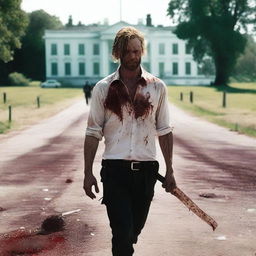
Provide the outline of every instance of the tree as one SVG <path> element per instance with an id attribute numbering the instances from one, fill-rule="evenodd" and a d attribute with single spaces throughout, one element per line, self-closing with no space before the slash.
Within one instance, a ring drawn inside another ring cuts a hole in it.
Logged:
<path id="1" fill-rule="evenodd" d="M 253 23 L 255 27 L 255 16 L 256 6 L 254 0 L 170 0 L 168 8 L 168 15 L 178 23 L 174 33 L 180 38 L 187 40 L 189 45 L 193 50 L 193 55 L 196 61 L 201 62 L 205 55 L 211 56 L 214 62 L 216 71 L 214 85 L 227 85 L 233 69 L 239 56 L 244 50 L 246 43 L 246 38 L 241 32 L 247 30 L 247 24 Z"/>
<path id="2" fill-rule="evenodd" d="M 21 0 L 0 0 L 0 60 L 7 62 L 12 60 L 13 52 L 15 48 L 20 48 L 21 44 L 20 39 L 25 34 L 25 30 L 27 26 L 28 22 L 27 16 L 25 12 L 21 10 L 20 6 L 21 4 Z"/>
<path id="3" fill-rule="evenodd" d="M 256 43 L 252 37 L 248 36 L 246 47 L 244 53 L 238 58 L 234 71 L 234 75 L 238 80 L 247 81 L 256 81 Z"/>
<path id="4" fill-rule="evenodd" d="M 38 10 L 29 14 L 29 24 L 25 35 L 22 40 L 22 48 L 16 51 L 14 56 L 14 60 L 12 66 L 13 71 L 16 71 L 24 74 L 25 76 L 35 80 L 43 80 L 45 76 L 45 49 L 43 36 L 46 29 L 59 29 L 63 27 L 62 23 L 56 16 L 52 16 L 42 10 Z"/>

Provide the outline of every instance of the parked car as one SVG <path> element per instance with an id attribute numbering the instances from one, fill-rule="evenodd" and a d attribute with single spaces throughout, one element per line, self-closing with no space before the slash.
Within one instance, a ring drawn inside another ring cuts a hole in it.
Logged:
<path id="1" fill-rule="evenodd" d="M 61 83 L 56 80 L 46 80 L 45 82 L 41 83 L 41 87 L 44 88 L 48 88 L 46 87 L 51 88 L 56 88 L 61 87 Z"/>

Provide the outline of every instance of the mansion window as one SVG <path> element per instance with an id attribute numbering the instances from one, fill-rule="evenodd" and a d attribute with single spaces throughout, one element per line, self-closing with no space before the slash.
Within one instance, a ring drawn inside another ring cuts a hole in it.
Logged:
<path id="1" fill-rule="evenodd" d="M 79 65 L 79 75 L 85 75 L 85 63 L 84 62 L 80 62 Z"/>
<path id="2" fill-rule="evenodd" d="M 58 63 L 54 62 L 52 63 L 51 64 L 51 75 L 53 76 L 57 76 L 58 74 Z"/>
<path id="3" fill-rule="evenodd" d="M 185 74 L 187 75 L 191 75 L 191 63 L 190 62 L 186 62 L 185 65 Z"/>
<path id="4" fill-rule="evenodd" d="M 174 54 L 178 54 L 178 43 L 174 43 L 173 45 L 172 43 L 172 53 Z"/>
<path id="5" fill-rule="evenodd" d="M 172 65 L 172 74 L 174 75 L 178 75 L 178 62 L 173 62 Z"/>
<path id="6" fill-rule="evenodd" d="M 165 44 L 164 43 L 160 43 L 159 46 L 159 55 L 164 55 L 165 53 Z"/>
<path id="7" fill-rule="evenodd" d="M 112 52 L 112 48 L 114 40 L 108 40 L 108 52 L 111 53 Z"/>
<path id="8" fill-rule="evenodd" d="M 116 71 L 118 67 L 118 63 L 112 61 L 108 63 L 111 65 L 109 66 L 110 72 L 111 73 L 115 72 Z"/>
<path id="9" fill-rule="evenodd" d="M 51 55 L 57 55 L 57 44 L 53 43 L 55 44 L 51 44 Z"/>
<path id="10" fill-rule="evenodd" d="M 99 55 L 100 53 L 100 51 L 99 44 L 93 44 L 93 55 Z"/>
<path id="11" fill-rule="evenodd" d="M 70 55 L 70 45 L 68 44 L 64 44 L 64 55 Z"/>
<path id="12" fill-rule="evenodd" d="M 164 77 L 164 62 L 160 62 L 159 65 L 159 77 L 162 78 Z"/>
<path id="13" fill-rule="evenodd" d="M 142 66 L 144 67 L 146 71 L 150 72 L 150 63 L 148 62 L 143 62 Z"/>
<path id="14" fill-rule="evenodd" d="M 65 64 L 65 75 L 67 76 L 71 75 L 71 63 L 67 62 Z"/>
<path id="15" fill-rule="evenodd" d="M 100 73 L 100 66 L 98 62 L 94 62 L 93 65 L 93 75 L 99 75 Z"/>
<path id="16" fill-rule="evenodd" d="M 147 55 L 149 56 L 151 53 L 151 46 L 149 42 L 147 45 L 146 51 L 147 49 Z"/>
<path id="17" fill-rule="evenodd" d="M 79 55 L 85 55 L 85 45 L 83 44 L 79 44 L 78 47 L 78 51 Z"/>
<path id="18" fill-rule="evenodd" d="M 185 54 L 191 54 L 191 49 L 187 43 L 185 45 Z"/>

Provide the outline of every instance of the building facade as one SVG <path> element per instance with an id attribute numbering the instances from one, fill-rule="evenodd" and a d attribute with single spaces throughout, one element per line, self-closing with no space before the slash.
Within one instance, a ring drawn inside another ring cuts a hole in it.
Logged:
<path id="1" fill-rule="evenodd" d="M 102 25 L 95 25 L 59 30 L 46 30 L 44 37 L 45 41 L 46 63 L 46 79 L 55 79 L 66 85 L 77 86 L 83 86 L 86 81 L 93 84 L 116 70 L 118 63 L 113 62 L 111 54 L 113 41 L 116 33 L 124 26 L 133 26 L 140 30 L 145 36 L 147 52 L 142 59 L 142 64 L 146 70 L 162 79 L 168 84 L 192 85 L 203 84 L 209 84 L 214 78 L 202 75 L 200 69 L 194 60 L 185 41 L 178 39 L 176 35 L 172 32 L 172 27 L 165 27 L 161 26 L 155 27 L 150 24 L 144 25 L 143 24 L 133 25 L 122 21 L 110 26 L 106 24 Z"/>

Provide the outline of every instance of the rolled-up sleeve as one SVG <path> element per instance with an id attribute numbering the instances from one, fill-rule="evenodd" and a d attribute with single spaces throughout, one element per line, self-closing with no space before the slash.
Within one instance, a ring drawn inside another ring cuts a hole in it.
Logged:
<path id="1" fill-rule="evenodd" d="M 103 135 L 104 115 L 104 96 L 102 88 L 102 84 L 97 84 L 94 88 L 92 92 L 92 97 L 90 106 L 90 110 L 87 124 L 86 133 L 87 136 L 91 136 L 95 137 L 100 140 L 102 139 Z"/>
<path id="2" fill-rule="evenodd" d="M 161 92 L 160 96 L 159 103 L 156 115 L 156 128 L 157 134 L 158 136 L 162 136 L 169 133 L 169 132 L 173 131 L 173 126 L 171 126 L 170 121 L 169 111 L 169 107 L 167 93 L 167 88 L 165 84 L 163 82 L 163 86 L 161 88 Z"/>

